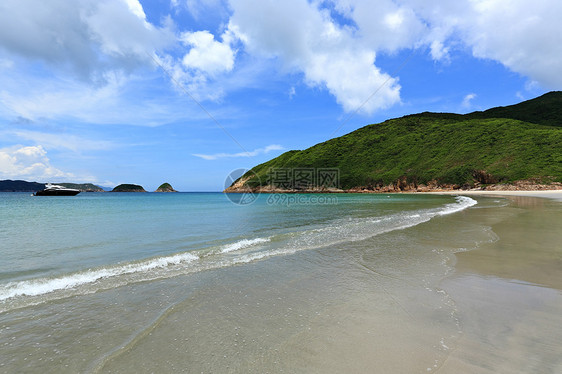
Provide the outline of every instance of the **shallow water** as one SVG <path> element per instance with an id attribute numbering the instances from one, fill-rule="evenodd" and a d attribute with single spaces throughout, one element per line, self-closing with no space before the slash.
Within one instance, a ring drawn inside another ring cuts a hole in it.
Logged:
<path id="1" fill-rule="evenodd" d="M 440 282 L 454 274 L 455 253 L 497 243 L 499 236 L 490 228 L 496 223 L 517 215 L 503 198 L 479 198 L 476 206 L 473 199 L 417 195 L 337 195 L 337 205 L 270 205 L 263 199 L 250 206 L 236 206 L 219 194 L 144 194 L 140 195 L 86 194 L 79 200 L 35 200 L 26 196 L 2 195 L 1 236 L 9 246 L 0 248 L 10 262 L 1 262 L 0 294 L 5 298 L 0 303 L 0 372 L 238 372 L 434 372 L 450 364 L 451 353 L 460 347 L 467 333 L 460 301 Z M 34 225 L 63 214 L 69 215 L 57 223 L 58 233 L 38 227 L 39 235 L 28 237 Z M 35 212 L 39 217 L 23 222 Z"/>

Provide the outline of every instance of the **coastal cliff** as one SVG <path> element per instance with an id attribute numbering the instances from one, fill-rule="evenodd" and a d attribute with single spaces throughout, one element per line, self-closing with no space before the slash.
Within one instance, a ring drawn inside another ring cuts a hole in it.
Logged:
<path id="1" fill-rule="evenodd" d="M 272 160 L 254 167 L 231 185 L 224 192 L 418 192 L 466 189 L 501 190 L 529 190 L 562 189 L 562 92 L 551 92 L 540 97 L 511 106 L 494 108 L 464 115 L 448 113 L 421 113 L 366 126 L 341 137 L 335 138 L 301 151 L 289 151 Z"/>

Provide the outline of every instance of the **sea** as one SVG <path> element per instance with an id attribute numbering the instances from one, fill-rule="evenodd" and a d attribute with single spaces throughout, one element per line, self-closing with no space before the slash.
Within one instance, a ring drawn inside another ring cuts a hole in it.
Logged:
<path id="1" fill-rule="evenodd" d="M 244 200 L 240 194 L 206 193 L 82 193 L 74 197 L 35 197 L 27 193 L 0 193 L 0 373 L 153 372 L 163 373 L 372 372 L 430 372 L 439 368 L 464 332 L 454 300 L 439 285 L 453 270 L 456 254 L 498 240 L 488 222 L 470 218 L 470 212 L 509 205 L 505 199 L 413 194 L 260 194 Z"/>

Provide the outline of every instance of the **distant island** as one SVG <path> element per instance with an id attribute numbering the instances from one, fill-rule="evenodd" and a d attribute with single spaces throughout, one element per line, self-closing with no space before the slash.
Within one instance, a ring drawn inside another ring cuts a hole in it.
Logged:
<path id="1" fill-rule="evenodd" d="M 45 189 L 45 184 L 41 183 L 33 182 L 29 182 L 21 180 L 0 180 L 0 192 L 36 192 Z"/>
<path id="2" fill-rule="evenodd" d="M 45 189 L 46 184 L 43 183 L 31 182 L 20 180 L 0 180 L 0 192 L 36 192 Z M 90 183 L 79 184 L 75 183 L 52 183 L 54 184 L 63 186 L 68 188 L 77 189 L 83 192 L 103 192 L 104 190 L 100 187 Z"/>
<path id="3" fill-rule="evenodd" d="M 133 184 L 121 184 L 117 186 L 110 192 L 147 192 L 142 186 Z"/>
<path id="4" fill-rule="evenodd" d="M 369 192 L 432 191 L 466 189 L 511 190 L 562 189 L 562 92 L 550 92 L 540 97 L 517 104 L 464 115 L 448 113 L 420 113 L 366 126 L 341 137 L 335 138 L 301 151 L 289 151 L 250 170 L 233 183 L 225 192 Z"/>
<path id="5" fill-rule="evenodd" d="M 174 189 L 173 188 L 169 183 L 162 183 L 155 192 L 179 192 Z"/>
<path id="6" fill-rule="evenodd" d="M 30 182 L 22 180 L 0 180 L 0 192 L 36 192 L 45 189 L 46 183 Z M 76 189 L 82 192 L 105 192 L 106 190 L 99 186 L 89 183 L 69 183 L 65 182 L 63 183 L 52 183 L 58 185 L 68 188 Z M 142 186 L 133 184 L 121 184 L 112 189 L 111 192 L 147 192 Z M 162 183 L 155 192 L 178 192 L 168 183 Z"/>

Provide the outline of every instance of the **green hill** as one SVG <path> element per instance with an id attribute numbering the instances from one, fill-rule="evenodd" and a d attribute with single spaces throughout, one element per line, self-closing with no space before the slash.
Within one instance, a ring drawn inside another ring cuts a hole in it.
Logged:
<path id="1" fill-rule="evenodd" d="M 168 183 L 164 183 L 160 185 L 155 192 L 178 192 Z"/>
<path id="2" fill-rule="evenodd" d="M 302 151 L 289 151 L 276 158 L 255 167 L 239 179 L 226 191 L 238 191 L 246 188 L 263 189 L 271 186 L 281 188 L 279 176 L 293 183 L 288 189 L 297 190 L 311 190 L 322 186 L 318 179 L 318 173 L 325 169 L 335 169 L 339 174 L 339 187 L 345 190 L 362 188 L 382 190 L 387 185 L 399 190 L 420 189 L 420 186 L 444 187 L 449 188 L 472 187 L 490 184 L 527 182 L 537 184 L 562 183 L 562 92 L 552 92 L 538 98 L 515 105 L 462 115 L 447 113 L 421 113 L 366 126 L 346 135 L 321 143 Z M 309 186 L 297 185 L 296 173 L 303 177 L 302 171 L 316 173 L 315 179 L 310 175 L 304 182 L 314 180 Z"/>
<path id="3" fill-rule="evenodd" d="M 556 92 L 550 92 L 539 97 L 514 105 L 503 107 L 492 108 L 483 112 L 475 112 L 467 115 L 467 117 L 474 118 L 510 118 L 532 123 L 562 127 L 562 92 L 558 91 Z"/>
<path id="4" fill-rule="evenodd" d="M 110 192 L 146 192 L 144 188 L 142 186 L 133 184 L 121 184 L 117 186 Z"/>

